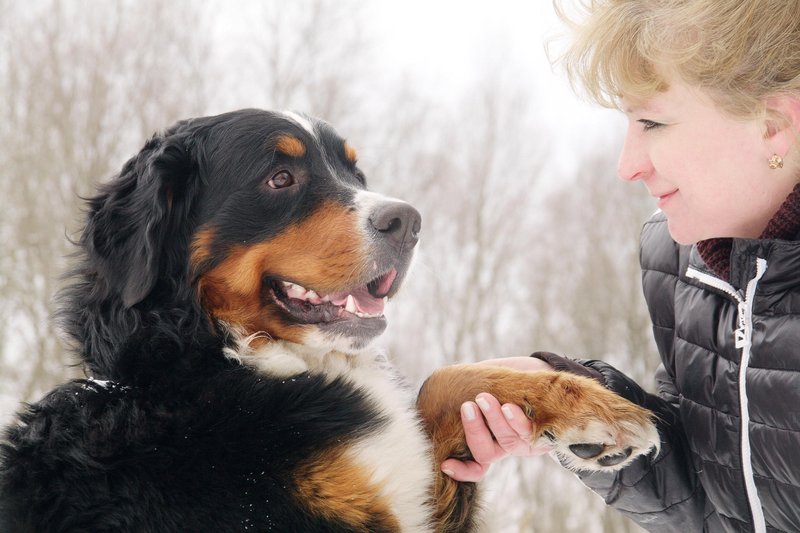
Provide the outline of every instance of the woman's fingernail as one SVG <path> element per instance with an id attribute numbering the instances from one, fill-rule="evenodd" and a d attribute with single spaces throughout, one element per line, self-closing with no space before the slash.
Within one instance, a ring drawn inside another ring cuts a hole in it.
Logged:
<path id="1" fill-rule="evenodd" d="M 447 475 L 447 476 L 452 477 L 454 476 L 454 472 L 452 470 L 446 469 L 442 469 L 442 472 Z"/>
<path id="2" fill-rule="evenodd" d="M 482 397 L 478 397 L 477 399 L 476 397 L 476 403 L 478 404 L 482 411 L 487 412 L 490 410 L 490 405 L 486 399 Z"/>
<path id="3" fill-rule="evenodd" d="M 462 405 L 462 413 L 465 418 L 470 421 L 475 419 L 476 415 L 475 410 L 471 403 L 467 402 Z"/>
<path id="4" fill-rule="evenodd" d="M 504 405 L 500 408 L 503 414 L 507 420 L 512 420 L 513 418 L 513 412 L 509 405 Z"/>

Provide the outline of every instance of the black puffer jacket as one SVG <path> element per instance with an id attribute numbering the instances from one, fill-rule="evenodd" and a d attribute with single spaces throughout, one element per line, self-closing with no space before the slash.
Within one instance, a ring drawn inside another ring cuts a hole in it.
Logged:
<path id="1" fill-rule="evenodd" d="M 720 279 L 705 265 L 694 246 L 678 246 L 669 236 L 665 217 L 659 212 L 643 228 L 641 255 L 644 293 L 651 315 L 655 336 L 663 364 L 657 374 L 658 396 L 650 395 L 616 369 L 598 361 L 582 362 L 602 373 L 608 387 L 631 400 L 653 409 L 661 418 L 662 450 L 657 458 L 642 458 L 616 475 L 594 474 L 581 477 L 586 484 L 604 497 L 607 502 L 650 531 L 669 532 L 773 531 L 800 532 L 800 242 L 781 240 L 733 240 L 730 267 L 731 281 Z"/>

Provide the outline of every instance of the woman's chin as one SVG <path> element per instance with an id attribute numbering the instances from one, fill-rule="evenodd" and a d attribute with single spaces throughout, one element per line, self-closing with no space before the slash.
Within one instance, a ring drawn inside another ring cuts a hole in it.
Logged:
<path id="1" fill-rule="evenodd" d="M 675 242 L 682 245 L 691 245 L 705 239 L 714 237 L 706 232 L 700 231 L 696 225 L 684 222 L 674 217 L 667 216 L 667 224 L 670 235 Z"/>

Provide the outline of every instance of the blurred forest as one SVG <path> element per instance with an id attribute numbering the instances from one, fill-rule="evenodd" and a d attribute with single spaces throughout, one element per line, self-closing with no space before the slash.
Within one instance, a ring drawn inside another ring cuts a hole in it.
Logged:
<path id="1" fill-rule="evenodd" d="M 5 422 L 21 401 L 34 400 L 56 383 L 81 374 L 49 318 L 60 277 L 70 263 L 71 241 L 80 229 L 80 198 L 91 194 L 95 184 L 114 174 L 151 134 L 181 118 L 246 107 L 301 110 L 329 121 L 357 147 L 372 189 L 407 199 L 424 215 L 421 248 L 412 278 L 388 311 L 390 327 L 381 342 L 395 363 L 416 383 L 440 365 L 544 350 L 608 360 L 648 386 L 657 361 L 640 289 L 637 243 L 640 225 L 654 208 L 643 193 L 615 178 L 616 151 L 588 146 L 576 157 L 578 172 L 565 174 L 549 161 L 552 137 L 537 118 L 536 88 L 517 82 L 513 66 L 494 65 L 460 93 L 448 95 L 451 106 L 438 106 L 408 78 L 379 86 L 369 84 L 375 73 L 388 67 L 376 56 L 368 21 L 358 16 L 366 0 L 308 0 L 226 3 L 148 0 L 82 1 L 0 0 L 0 240 L 0 422 Z M 614 532 L 641 531 L 549 458 L 508 461 L 494 468 L 484 487 L 489 532 Z"/>

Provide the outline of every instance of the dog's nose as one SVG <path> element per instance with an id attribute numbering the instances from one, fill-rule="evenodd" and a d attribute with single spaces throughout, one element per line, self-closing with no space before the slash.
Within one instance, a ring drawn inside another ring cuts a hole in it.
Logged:
<path id="1" fill-rule="evenodd" d="M 418 242 L 421 225 L 421 215 L 417 210 L 408 204 L 399 202 L 391 202 L 376 207 L 369 216 L 370 224 L 385 237 L 394 241 L 398 244 L 414 246 Z"/>

